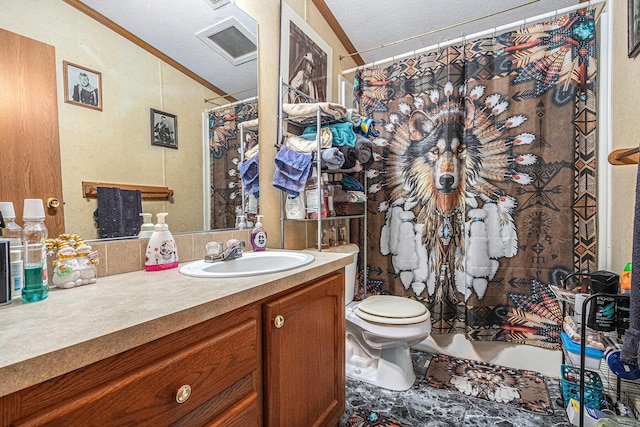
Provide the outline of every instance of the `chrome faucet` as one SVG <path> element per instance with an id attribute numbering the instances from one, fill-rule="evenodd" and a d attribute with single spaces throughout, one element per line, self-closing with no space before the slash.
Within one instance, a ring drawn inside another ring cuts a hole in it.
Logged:
<path id="1" fill-rule="evenodd" d="M 215 245 L 207 244 L 207 250 L 208 254 L 205 256 L 204 261 L 214 263 L 212 262 L 226 261 L 236 259 L 242 257 L 243 251 L 245 247 L 245 242 L 243 241 L 232 239 L 227 243 L 227 247 L 221 252 L 213 250 L 214 251 L 210 251 L 210 248 L 216 248 L 220 249 L 224 246 L 220 243 L 216 242 L 211 243 L 218 243 Z"/>

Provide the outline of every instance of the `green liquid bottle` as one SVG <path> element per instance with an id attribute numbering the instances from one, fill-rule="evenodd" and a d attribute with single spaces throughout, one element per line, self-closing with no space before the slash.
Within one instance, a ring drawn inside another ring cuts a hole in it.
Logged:
<path id="1" fill-rule="evenodd" d="M 22 244 L 24 252 L 24 280 L 22 294 L 22 300 L 26 303 L 41 301 L 47 298 L 49 290 L 48 282 L 45 239 L 46 240 L 48 233 L 47 229 L 44 223 L 45 216 L 43 202 L 39 199 L 24 199 L 23 219 L 24 223 L 22 231 Z"/>

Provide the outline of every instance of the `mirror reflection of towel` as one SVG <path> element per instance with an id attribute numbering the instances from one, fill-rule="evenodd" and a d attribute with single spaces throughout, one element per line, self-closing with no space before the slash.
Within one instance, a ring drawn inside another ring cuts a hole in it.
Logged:
<path id="1" fill-rule="evenodd" d="M 99 238 L 107 238 L 133 236 L 137 236 L 139 232 L 142 221 L 140 214 L 142 211 L 142 198 L 141 191 L 137 190 L 122 190 L 118 188 L 104 187 L 97 187 L 97 195 L 98 207 L 94 214 L 94 219 L 98 228 Z"/>

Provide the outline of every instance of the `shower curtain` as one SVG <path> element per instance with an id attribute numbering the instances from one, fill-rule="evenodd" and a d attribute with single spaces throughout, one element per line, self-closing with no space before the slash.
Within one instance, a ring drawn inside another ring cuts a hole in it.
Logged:
<path id="1" fill-rule="evenodd" d="M 241 145 L 238 124 L 258 118 L 258 104 L 256 100 L 216 108 L 209 111 L 209 140 L 210 174 L 211 179 L 210 188 L 211 200 L 210 223 L 212 229 L 223 229 L 235 227 L 236 216 L 241 213 L 242 203 L 242 185 L 238 169 Z M 256 131 L 244 130 L 245 142 L 245 151 L 258 144 L 258 135 Z"/>
<path id="2" fill-rule="evenodd" d="M 595 12 L 583 10 L 545 22 L 398 61 L 387 67 L 357 70 L 354 83 L 355 109 L 375 120 L 381 135 L 373 141 L 378 159 L 369 172 L 368 250 L 366 295 L 381 293 L 411 297 L 426 303 L 432 313 L 434 333 L 465 333 L 470 340 L 493 340 L 527 344 L 547 348 L 558 348 L 563 315 L 550 287 L 571 271 L 592 271 L 596 266 L 596 79 L 597 57 Z"/>

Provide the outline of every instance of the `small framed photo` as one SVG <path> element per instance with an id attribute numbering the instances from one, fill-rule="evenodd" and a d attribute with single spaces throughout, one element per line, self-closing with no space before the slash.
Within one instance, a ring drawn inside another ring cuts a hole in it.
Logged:
<path id="1" fill-rule="evenodd" d="M 84 107 L 97 110 L 102 111 L 102 90 L 101 73 L 63 60 L 63 73 L 65 85 L 65 102 Z"/>
<path id="2" fill-rule="evenodd" d="M 640 0 L 628 0 L 628 58 L 635 58 L 640 52 Z"/>
<path id="3" fill-rule="evenodd" d="M 175 115 L 153 109 L 150 110 L 151 126 L 151 144 L 176 149 L 178 148 L 177 131 L 177 118 Z"/>

